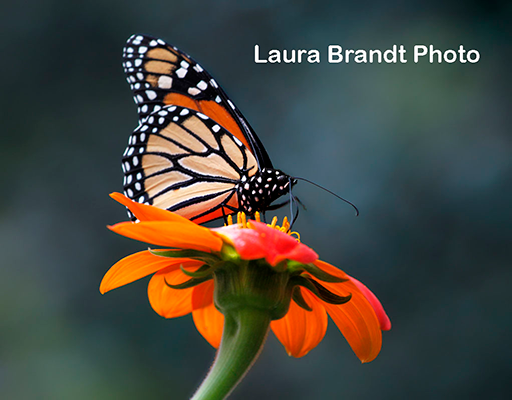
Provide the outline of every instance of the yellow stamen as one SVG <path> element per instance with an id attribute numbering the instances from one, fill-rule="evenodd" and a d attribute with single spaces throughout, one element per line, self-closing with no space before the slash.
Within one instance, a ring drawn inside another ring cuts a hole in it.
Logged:
<path id="1" fill-rule="evenodd" d="M 300 234 L 298 232 L 294 231 L 293 231 L 289 233 L 290 235 L 291 236 L 296 235 L 296 238 L 299 243 L 300 243 L 301 239 L 300 238 Z"/>
<path id="2" fill-rule="evenodd" d="M 238 212 L 237 217 L 237 223 L 243 227 L 241 228 L 247 228 L 247 223 L 246 214 L 243 212 Z"/>
<path id="3" fill-rule="evenodd" d="M 299 243 L 300 241 L 300 235 L 297 231 L 290 232 L 290 224 L 286 215 L 284 218 L 281 226 L 277 225 L 278 221 L 278 217 L 274 216 L 271 223 L 266 225 L 295 237 Z M 254 229 L 254 226 L 252 225 L 250 220 L 248 220 L 246 214 L 243 212 L 237 212 L 237 224 L 246 229 Z M 259 212 L 255 212 L 254 219 L 256 222 L 261 222 L 261 216 Z M 232 215 L 227 215 L 227 225 L 233 225 L 233 219 Z"/>

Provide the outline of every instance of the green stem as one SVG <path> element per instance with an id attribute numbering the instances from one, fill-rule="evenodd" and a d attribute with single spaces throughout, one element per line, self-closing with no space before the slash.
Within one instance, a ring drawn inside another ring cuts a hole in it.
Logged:
<path id="1" fill-rule="evenodd" d="M 269 329 L 271 319 L 269 312 L 260 309 L 244 307 L 229 311 L 225 315 L 224 329 L 220 347 L 217 353 L 215 361 L 207 376 L 191 400 L 221 400 L 227 397 L 251 367 L 258 356 L 266 339 Z"/>

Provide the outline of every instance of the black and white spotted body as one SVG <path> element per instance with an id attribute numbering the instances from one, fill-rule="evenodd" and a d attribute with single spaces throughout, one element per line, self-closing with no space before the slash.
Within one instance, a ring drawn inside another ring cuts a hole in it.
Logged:
<path id="1" fill-rule="evenodd" d="M 250 215 L 256 212 L 263 212 L 268 209 L 273 202 L 290 191 L 289 184 L 295 185 L 296 181 L 289 178 L 290 177 L 281 171 L 276 169 L 265 168 L 250 177 L 246 175 L 243 176 L 237 188 L 237 193 L 241 210 Z"/>

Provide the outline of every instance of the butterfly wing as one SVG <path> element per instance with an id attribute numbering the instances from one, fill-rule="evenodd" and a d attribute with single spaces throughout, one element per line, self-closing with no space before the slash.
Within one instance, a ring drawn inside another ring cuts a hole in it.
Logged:
<path id="1" fill-rule="evenodd" d="M 124 184 L 125 194 L 135 201 L 152 205 L 175 212 L 189 219 L 202 223 L 239 211 L 239 202 L 237 196 L 237 187 L 243 176 L 250 177 L 258 171 L 256 159 L 244 144 L 215 121 L 193 109 L 172 105 L 148 115 L 140 124 L 131 136 L 123 158 Z"/>
<path id="2" fill-rule="evenodd" d="M 167 44 L 163 40 L 139 34 L 129 38 L 123 52 L 123 66 L 133 93 L 135 102 L 138 106 L 139 117 L 142 122 L 153 112 L 161 110 L 165 105 L 174 105 L 188 108 L 199 112 L 214 120 L 242 142 L 255 156 L 260 169 L 267 168 L 272 168 L 271 160 L 259 139 L 242 114 L 217 83 L 202 67 L 189 56 L 176 48 Z"/>

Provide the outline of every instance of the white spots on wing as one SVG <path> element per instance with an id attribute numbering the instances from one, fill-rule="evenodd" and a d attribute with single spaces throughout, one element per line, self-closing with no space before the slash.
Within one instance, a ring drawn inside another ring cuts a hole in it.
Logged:
<path id="1" fill-rule="evenodd" d="M 144 54 L 148 49 L 146 46 L 142 46 L 140 47 L 139 47 L 138 51 L 140 54 Z"/>
<path id="2" fill-rule="evenodd" d="M 126 178 L 126 182 L 127 184 L 131 184 L 131 183 L 133 179 L 133 175 L 128 175 Z"/>
<path id="3" fill-rule="evenodd" d="M 149 125 L 150 124 L 153 124 L 154 122 L 154 116 L 150 116 L 148 120 Z"/>
<path id="4" fill-rule="evenodd" d="M 165 45 L 165 42 L 161 39 L 157 39 L 157 42 L 162 45 Z"/>
<path id="5" fill-rule="evenodd" d="M 146 138 L 146 134 L 145 133 L 141 133 L 140 136 L 140 142 L 144 142 Z"/>
<path id="6" fill-rule="evenodd" d="M 180 115 L 184 116 L 189 114 L 189 109 L 184 108 L 185 109 L 183 109 L 180 111 Z"/>
<path id="7" fill-rule="evenodd" d="M 141 61 L 143 60 L 139 58 L 135 60 L 134 63 L 135 67 L 139 67 L 141 66 L 143 61 Z"/>
<path id="8" fill-rule="evenodd" d="M 186 75 L 188 71 L 187 69 L 181 68 L 176 71 L 176 75 L 180 78 L 184 78 Z"/>
<path id="9" fill-rule="evenodd" d="M 214 88 L 218 88 L 218 85 L 216 81 L 212 78 L 210 81 L 211 84 Z"/>
<path id="10" fill-rule="evenodd" d="M 169 113 L 170 112 L 174 112 L 176 110 L 177 106 L 174 106 L 174 105 L 168 108 Z"/>
<path id="11" fill-rule="evenodd" d="M 204 120 L 207 120 L 208 118 L 207 116 L 201 113 L 197 113 L 196 115 L 200 118 Z"/>
<path id="12" fill-rule="evenodd" d="M 174 122 L 176 122 L 180 119 L 179 118 L 178 116 L 174 116 L 173 119 Z"/>
<path id="13" fill-rule="evenodd" d="M 142 72 L 138 72 L 136 75 L 137 79 L 142 80 L 144 79 L 144 74 Z"/>
<path id="14" fill-rule="evenodd" d="M 221 101 L 221 100 L 220 96 L 217 95 L 215 99 L 216 104 L 217 103 L 220 103 Z"/>
<path id="15" fill-rule="evenodd" d="M 127 154 L 128 156 L 132 156 L 132 153 L 133 155 L 135 149 L 134 147 L 130 147 Z"/>
<path id="16" fill-rule="evenodd" d="M 133 166 L 137 166 L 139 162 L 139 160 L 137 156 L 135 156 L 132 158 L 132 162 Z"/>
<path id="17" fill-rule="evenodd" d="M 153 109 L 153 113 L 154 112 L 158 111 L 163 107 L 159 105 L 155 105 Z"/>
<path id="18" fill-rule="evenodd" d="M 135 98 L 135 102 L 138 103 L 142 103 L 144 100 L 142 96 L 141 95 L 137 95 Z"/>
<path id="19" fill-rule="evenodd" d="M 140 171 L 138 174 L 137 172 L 136 178 L 137 180 L 141 180 L 142 178 L 142 174 Z"/>
<path id="20" fill-rule="evenodd" d="M 163 89 L 170 89 L 172 86 L 172 78 L 169 76 L 163 75 L 159 77 L 158 82 L 158 86 Z"/>
<path id="21" fill-rule="evenodd" d="M 195 71 L 199 73 L 203 71 L 203 68 L 198 64 L 196 64 L 193 68 Z"/>
<path id="22" fill-rule="evenodd" d="M 218 131 L 219 133 L 220 128 L 221 127 L 217 124 L 215 124 L 212 128 L 213 131 L 217 133 Z"/>
<path id="23" fill-rule="evenodd" d="M 127 53 L 133 53 L 134 51 L 134 49 L 130 47 L 129 46 L 126 50 Z"/>
<path id="24" fill-rule="evenodd" d="M 231 100 L 228 99 L 228 103 L 233 110 L 235 109 L 235 105 L 233 104 Z"/>
<path id="25" fill-rule="evenodd" d="M 205 90 L 207 87 L 208 86 L 206 82 L 202 80 L 196 85 L 198 89 L 203 90 Z"/>
<path id="26" fill-rule="evenodd" d="M 233 139 L 237 144 L 238 145 L 243 147 L 244 146 L 242 142 L 235 136 L 232 137 Z"/>
<path id="27" fill-rule="evenodd" d="M 146 96 L 147 96 L 149 100 L 153 100 L 157 97 L 157 93 L 156 92 L 151 90 L 147 90 L 146 92 Z"/>
<path id="28" fill-rule="evenodd" d="M 158 111 L 158 115 L 162 116 L 166 116 L 168 115 L 168 111 L 167 110 L 163 110 L 159 112 Z"/>
<path id="29" fill-rule="evenodd" d="M 184 61 L 181 61 L 180 66 L 185 69 L 188 69 L 189 65 L 186 61 L 182 60 Z"/>
<path id="30" fill-rule="evenodd" d="M 142 187 L 140 183 L 138 182 L 136 182 L 135 185 L 134 184 L 136 190 L 139 191 L 143 188 Z"/>
<path id="31" fill-rule="evenodd" d="M 200 93 L 201 91 L 201 90 L 195 87 L 190 87 L 188 90 L 188 92 L 189 94 L 194 96 Z"/>
<path id="32" fill-rule="evenodd" d="M 158 42 L 155 40 L 151 40 L 149 44 L 149 46 L 154 47 L 158 45 Z"/>
<path id="33" fill-rule="evenodd" d="M 142 113 L 146 113 L 148 112 L 148 108 L 149 108 L 147 104 L 146 104 L 141 107 L 141 111 Z"/>
<path id="34" fill-rule="evenodd" d="M 160 117 L 158 121 L 158 124 L 163 125 L 165 121 L 165 118 L 164 117 Z"/>
<path id="35" fill-rule="evenodd" d="M 132 198 L 134 193 L 133 192 L 129 187 L 126 191 L 127 196 L 130 198 Z"/>

